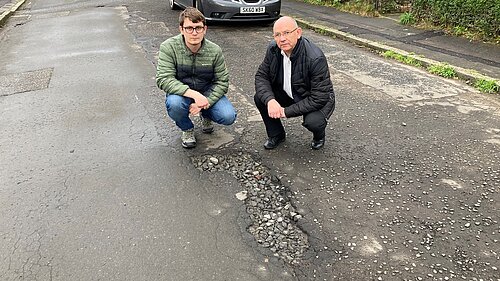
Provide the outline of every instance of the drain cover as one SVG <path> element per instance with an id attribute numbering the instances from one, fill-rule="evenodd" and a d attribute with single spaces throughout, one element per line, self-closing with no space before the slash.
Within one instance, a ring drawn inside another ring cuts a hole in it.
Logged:
<path id="1" fill-rule="evenodd" d="M 21 93 L 45 89 L 48 87 L 52 74 L 54 68 L 46 68 L 43 69 L 19 73 L 4 75 L 0 75 L 0 96 L 6 96 Z"/>

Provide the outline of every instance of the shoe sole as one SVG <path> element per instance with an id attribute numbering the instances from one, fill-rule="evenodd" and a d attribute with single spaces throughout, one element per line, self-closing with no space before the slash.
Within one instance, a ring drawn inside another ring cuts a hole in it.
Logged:
<path id="1" fill-rule="evenodd" d="M 209 128 L 211 129 L 202 129 L 202 132 L 206 134 L 210 134 L 214 132 L 214 128 Z"/>
<path id="2" fill-rule="evenodd" d="M 190 149 L 190 148 L 194 148 L 196 147 L 196 143 L 192 144 L 188 144 L 182 143 L 183 148 Z"/>

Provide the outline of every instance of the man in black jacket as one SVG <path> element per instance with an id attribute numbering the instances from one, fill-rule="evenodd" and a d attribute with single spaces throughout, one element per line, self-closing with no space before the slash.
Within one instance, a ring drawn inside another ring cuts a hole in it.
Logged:
<path id="1" fill-rule="evenodd" d="M 269 45 L 264 59 L 259 67 L 255 76 L 255 86 L 256 92 L 254 100 L 264 122 L 268 137 L 264 145 L 265 149 L 274 149 L 285 140 L 286 135 L 280 118 L 303 116 L 303 126 L 313 133 L 313 139 L 311 145 L 312 149 L 319 149 L 323 147 L 325 142 L 325 130 L 328 120 L 335 108 L 335 97 L 326 58 L 321 50 L 306 38 L 302 37 L 302 31 L 293 18 L 289 17 L 283 17 L 275 22 L 273 29 L 274 42 Z"/>

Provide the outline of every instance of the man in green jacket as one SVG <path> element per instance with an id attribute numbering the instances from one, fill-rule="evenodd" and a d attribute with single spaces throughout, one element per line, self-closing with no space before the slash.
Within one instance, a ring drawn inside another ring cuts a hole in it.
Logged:
<path id="1" fill-rule="evenodd" d="M 214 129 L 212 121 L 224 125 L 230 125 L 234 123 L 237 115 L 233 106 L 225 95 L 229 86 L 228 73 L 221 48 L 204 37 L 207 31 L 206 20 L 202 13 L 195 8 L 188 7 L 180 14 L 179 21 L 180 34 L 170 38 L 163 42 L 160 47 L 156 79 L 158 87 L 166 92 L 166 107 L 168 114 L 182 131 L 182 147 L 187 148 L 192 148 L 196 146 L 196 139 L 194 133 L 194 125 L 189 116 L 199 114 L 202 120 L 202 133 L 212 133 Z"/>

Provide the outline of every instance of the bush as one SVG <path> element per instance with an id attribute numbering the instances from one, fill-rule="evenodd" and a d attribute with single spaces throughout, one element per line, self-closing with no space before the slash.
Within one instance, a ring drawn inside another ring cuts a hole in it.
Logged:
<path id="1" fill-rule="evenodd" d="M 449 27 L 460 30 L 466 30 L 481 33 L 484 37 L 493 38 L 500 36 L 500 1 L 482 0 L 414 0 L 412 4 L 411 11 L 418 21 L 422 21 L 429 22 L 435 25 Z"/>
<path id="2" fill-rule="evenodd" d="M 346 11 L 369 15 L 378 15 L 378 13 L 382 13 L 399 12 L 404 8 L 404 12 L 408 10 L 407 8 L 410 4 L 411 0 L 303 0 L 304 2 L 335 7 L 341 10 Z"/>
<path id="3" fill-rule="evenodd" d="M 450 31 L 454 34 L 475 39 L 484 39 L 491 42 L 500 43 L 500 0 L 302 0 L 314 4 L 333 6 L 341 10 L 371 16 L 376 16 L 380 13 L 399 12 L 410 12 L 404 14 L 400 20 L 404 24 L 411 24 L 412 21 L 438 26 Z"/>

